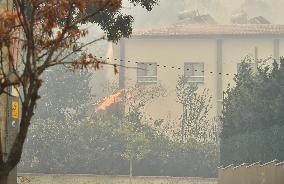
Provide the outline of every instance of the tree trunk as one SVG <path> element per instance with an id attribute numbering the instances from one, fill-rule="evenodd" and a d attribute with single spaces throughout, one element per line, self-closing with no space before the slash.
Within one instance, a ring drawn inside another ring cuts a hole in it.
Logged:
<path id="1" fill-rule="evenodd" d="M 132 184 L 133 168 L 132 159 L 130 159 L 129 162 L 129 183 Z"/>
<path id="2" fill-rule="evenodd" d="M 8 182 L 8 175 L 1 175 L 0 178 L 0 184 L 7 184 Z"/>
<path id="3" fill-rule="evenodd" d="M 130 163 L 129 168 L 130 166 L 129 171 L 129 176 L 132 177 L 133 175 L 133 168 L 132 159 L 130 159 Z"/>
<path id="4" fill-rule="evenodd" d="M 181 143 L 185 143 L 186 133 L 185 126 L 187 118 L 187 110 L 185 104 L 183 104 L 183 113 L 182 117 L 181 132 Z"/>

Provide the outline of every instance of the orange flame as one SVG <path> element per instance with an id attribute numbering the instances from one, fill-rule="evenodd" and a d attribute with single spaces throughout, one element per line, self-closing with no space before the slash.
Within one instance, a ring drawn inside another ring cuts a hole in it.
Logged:
<path id="1" fill-rule="evenodd" d="M 111 95 L 106 97 L 97 104 L 95 108 L 95 112 L 107 110 L 106 109 L 109 107 L 114 104 L 118 103 L 122 101 L 121 97 L 120 97 L 122 93 L 123 92 L 119 91 Z"/>

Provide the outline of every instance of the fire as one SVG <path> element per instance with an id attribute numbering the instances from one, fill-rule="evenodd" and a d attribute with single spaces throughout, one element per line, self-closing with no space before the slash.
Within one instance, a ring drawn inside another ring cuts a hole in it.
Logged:
<path id="1" fill-rule="evenodd" d="M 122 92 L 120 91 L 119 91 L 115 92 L 115 93 L 111 95 L 106 97 L 98 103 L 97 103 L 95 108 L 95 112 L 107 110 L 106 109 L 109 107 L 114 104 L 118 103 L 122 101 L 121 96 Z"/>

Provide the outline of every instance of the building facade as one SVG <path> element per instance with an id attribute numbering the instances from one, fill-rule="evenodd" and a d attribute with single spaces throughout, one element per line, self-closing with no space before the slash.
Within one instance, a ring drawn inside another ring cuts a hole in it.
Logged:
<path id="1" fill-rule="evenodd" d="M 209 115 L 211 119 L 215 119 L 222 111 L 223 92 L 227 89 L 228 85 L 234 85 L 233 79 L 237 72 L 239 64 L 247 57 L 251 58 L 252 67 L 256 67 L 261 62 L 271 63 L 275 59 L 279 60 L 279 57 L 284 55 L 284 25 L 277 25 L 265 24 L 255 25 L 251 24 L 235 25 L 202 25 L 198 24 L 184 25 L 186 24 L 179 25 L 177 24 L 172 26 L 148 30 L 136 31 L 131 38 L 121 40 L 118 44 L 113 46 L 113 57 L 120 61 L 121 65 L 129 67 L 137 67 L 137 69 L 120 68 L 119 77 L 119 85 L 121 89 L 136 85 L 162 84 L 167 90 L 167 94 L 147 106 L 146 113 L 152 117 L 158 119 L 166 119 L 172 122 L 180 121 L 179 119 L 182 112 L 182 105 L 177 103 L 176 90 L 176 86 L 179 76 L 184 75 L 190 77 L 188 82 L 197 83 L 199 87 L 208 89 L 209 93 L 212 97 L 212 109 Z M 144 70 L 138 69 L 143 68 Z"/>

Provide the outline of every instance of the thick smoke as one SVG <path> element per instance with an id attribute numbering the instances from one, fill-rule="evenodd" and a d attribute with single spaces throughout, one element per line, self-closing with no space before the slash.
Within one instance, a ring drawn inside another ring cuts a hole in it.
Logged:
<path id="1" fill-rule="evenodd" d="M 144 28 L 155 27 L 174 23 L 178 21 L 178 16 L 180 12 L 187 11 L 198 10 L 200 14 L 209 14 L 220 24 L 230 24 L 232 15 L 238 14 L 240 12 L 246 12 L 248 18 L 252 18 L 258 16 L 262 16 L 269 20 L 272 24 L 284 24 L 284 15 L 283 10 L 284 4 L 284 0 L 222 0 L 160 0 L 160 5 L 155 7 L 153 11 L 148 13 L 144 10 L 140 8 L 136 7 L 130 7 L 126 0 L 125 1 L 125 12 L 132 14 L 135 18 L 136 22 L 135 23 L 135 28 Z"/>

